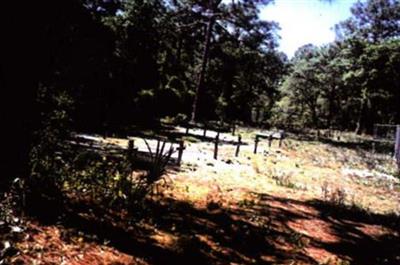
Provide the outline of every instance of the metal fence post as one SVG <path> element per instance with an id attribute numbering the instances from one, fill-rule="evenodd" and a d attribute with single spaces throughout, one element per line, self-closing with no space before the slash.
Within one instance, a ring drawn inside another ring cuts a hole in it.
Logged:
<path id="1" fill-rule="evenodd" d="M 394 155 L 395 156 L 396 162 L 399 168 L 400 168 L 400 125 L 397 125 L 396 128 L 395 146 L 395 150 Z"/>

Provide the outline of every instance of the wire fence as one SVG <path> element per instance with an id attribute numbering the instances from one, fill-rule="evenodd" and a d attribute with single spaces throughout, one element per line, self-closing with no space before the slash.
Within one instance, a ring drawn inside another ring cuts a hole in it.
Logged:
<path id="1" fill-rule="evenodd" d="M 400 125 L 386 124 L 374 124 L 373 139 L 373 152 L 386 152 L 394 158 L 400 167 Z"/>

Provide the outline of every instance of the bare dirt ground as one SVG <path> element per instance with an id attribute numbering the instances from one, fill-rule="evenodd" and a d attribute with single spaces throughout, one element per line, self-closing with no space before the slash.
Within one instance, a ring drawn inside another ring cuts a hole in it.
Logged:
<path id="1" fill-rule="evenodd" d="M 148 199 L 148 212 L 143 220 L 132 222 L 125 222 L 123 213 L 115 213 L 112 208 L 95 211 L 92 216 L 78 215 L 65 223 L 45 225 L 32 221 L 30 225 L 31 232 L 18 248 L 27 250 L 13 260 L 22 264 L 372 264 L 400 264 L 400 220 L 400 182 L 393 174 L 395 165 L 391 159 L 373 156 L 368 150 L 350 144 L 344 140 L 326 142 L 297 140 L 289 136 L 280 149 L 275 142 L 272 147 L 268 147 L 266 142 L 261 142 L 257 154 L 253 154 L 254 131 L 241 128 L 244 144 L 238 157 L 234 156 L 235 146 L 228 142 L 238 139 L 228 134 L 220 134 L 225 143 L 220 146 L 218 160 L 213 159 L 213 132 L 209 132 L 210 141 L 199 141 L 196 137 L 202 135 L 202 131 L 192 131 L 183 158 L 181 169 L 171 168 L 159 188 L 160 192 Z M 114 138 L 102 139 L 97 140 L 126 147 L 127 140 Z M 103 221 L 111 214 L 118 217 L 110 225 Z M 141 149 L 146 149 L 137 138 L 134 143 Z"/>

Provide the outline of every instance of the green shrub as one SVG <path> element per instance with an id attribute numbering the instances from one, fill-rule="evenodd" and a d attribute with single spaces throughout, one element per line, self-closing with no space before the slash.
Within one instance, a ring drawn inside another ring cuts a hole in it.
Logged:
<path id="1" fill-rule="evenodd" d="M 172 144 L 168 150 L 165 150 L 166 145 L 166 141 L 157 141 L 157 145 L 155 150 L 153 152 L 148 142 L 145 140 L 146 145 L 150 154 L 151 159 L 150 168 L 148 169 L 148 173 L 146 177 L 145 178 L 146 183 L 150 186 L 151 186 L 156 182 L 160 180 L 165 173 L 166 171 L 166 167 L 168 163 L 171 159 L 171 157 L 174 151 Z"/>

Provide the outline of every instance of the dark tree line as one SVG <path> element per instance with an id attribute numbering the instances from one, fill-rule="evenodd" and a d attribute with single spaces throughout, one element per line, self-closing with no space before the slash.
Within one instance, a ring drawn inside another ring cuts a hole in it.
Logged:
<path id="1" fill-rule="evenodd" d="M 172 1 L 150 0 L 127 1 L 111 0 L 62 0 L 58 1 L 8 1 L 1 4 L 1 25 L 2 41 L 0 51 L 1 58 L 0 65 L 2 139 L 6 139 L 1 152 L 3 158 L 1 162 L 2 181 L 7 181 L 16 176 L 26 175 L 29 169 L 29 152 L 31 147 L 44 138 L 48 139 L 66 136 L 68 130 L 92 131 L 117 130 L 134 123 L 150 124 L 165 116 L 202 119 L 249 119 L 254 100 L 259 101 L 260 95 L 273 101 L 278 80 L 285 70 L 284 57 L 276 52 L 276 24 L 260 20 L 258 16 L 260 6 L 270 1 L 233 1 L 225 4 L 220 1 Z M 271 73 L 266 59 L 273 61 L 276 75 Z M 53 128 L 51 134 L 37 133 L 45 131 Z M 250 68 L 259 66 L 260 70 L 255 71 Z"/>
<path id="2" fill-rule="evenodd" d="M 284 78 L 280 91 L 281 99 L 275 107 L 275 122 L 280 125 L 285 124 L 323 128 L 335 127 L 340 129 L 371 133 L 374 123 L 385 123 L 396 124 L 400 123 L 399 95 L 400 85 L 400 2 L 396 0 L 370 0 L 363 2 L 358 2 L 351 8 L 352 16 L 348 19 L 336 25 L 337 37 L 336 41 L 323 47 L 316 47 L 312 45 L 303 46 L 298 50 L 290 63 L 291 67 L 290 73 Z"/>
<path id="3" fill-rule="evenodd" d="M 0 47 L 1 124 L 2 156 L 0 163 L 1 180 L 6 182 L 16 176 L 26 175 L 29 169 L 29 149 L 41 139 L 63 138 L 70 130 L 87 131 L 121 130 L 132 124 L 151 124 L 164 117 L 198 120 L 240 120 L 246 123 L 258 121 L 271 125 L 284 126 L 336 127 L 356 131 L 370 131 L 374 122 L 399 123 L 400 44 L 399 0 L 371 0 L 354 4 L 351 18 L 336 26 L 338 40 L 324 47 L 303 46 L 290 62 L 284 54 L 276 51 L 279 26 L 275 22 L 260 20 L 259 9 L 271 1 L 265 0 L 252 1 L 188 0 L 45 0 L 40 1 L 7 1 L 1 4 L 0 13 L 1 42 Z M 51 129 L 52 134 L 39 133 Z"/>

